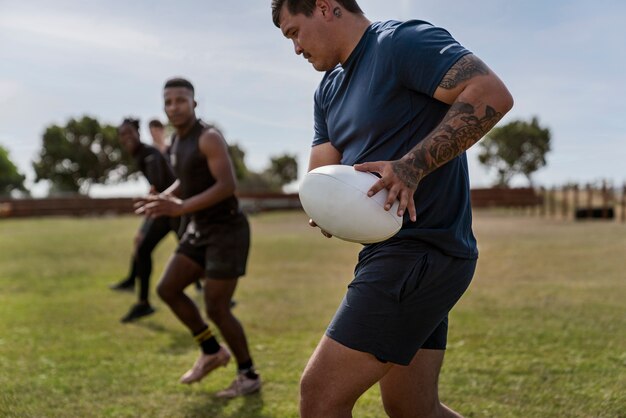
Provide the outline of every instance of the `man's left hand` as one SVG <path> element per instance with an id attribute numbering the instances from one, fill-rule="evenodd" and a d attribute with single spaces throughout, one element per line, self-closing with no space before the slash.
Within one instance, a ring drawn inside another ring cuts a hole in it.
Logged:
<path id="1" fill-rule="evenodd" d="M 144 214 L 151 218 L 156 218 L 162 216 L 177 217 L 183 214 L 183 202 L 182 200 L 170 195 L 158 194 L 160 195 L 149 195 L 137 201 L 135 205 L 135 213 L 140 214 Z"/>
<path id="2" fill-rule="evenodd" d="M 384 189 L 388 189 L 388 195 L 385 206 L 385 210 L 389 210 L 398 198 L 399 204 L 397 212 L 398 216 L 403 216 L 406 209 L 408 209 L 411 221 L 416 222 L 416 209 L 413 197 L 416 187 L 412 187 L 404 182 L 396 173 L 395 167 L 401 168 L 403 164 L 402 160 L 396 161 L 386 161 L 368 162 L 354 165 L 354 168 L 359 171 L 364 171 L 376 173 L 380 175 L 380 179 L 372 186 L 368 192 L 368 196 L 372 196 Z"/>

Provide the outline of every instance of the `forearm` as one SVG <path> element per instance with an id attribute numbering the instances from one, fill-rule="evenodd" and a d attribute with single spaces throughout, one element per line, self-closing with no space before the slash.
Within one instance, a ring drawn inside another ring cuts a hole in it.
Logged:
<path id="1" fill-rule="evenodd" d="M 393 167 L 395 174 L 403 180 L 407 186 L 414 188 L 427 175 L 464 152 L 484 136 L 503 116 L 512 107 L 512 101 L 506 89 L 490 89 L 486 86 L 480 84 L 473 86 L 468 86 L 456 99 L 443 119 L 435 129 L 412 149 L 400 160 L 394 162 Z"/>
<path id="2" fill-rule="evenodd" d="M 160 194 L 167 195 L 178 196 L 179 189 L 180 187 L 180 183 L 178 179 L 177 179 L 165 190 Z"/>

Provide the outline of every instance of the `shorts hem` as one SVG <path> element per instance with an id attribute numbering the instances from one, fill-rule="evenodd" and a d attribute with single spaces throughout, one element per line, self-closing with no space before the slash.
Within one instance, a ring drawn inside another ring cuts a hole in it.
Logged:
<path id="1" fill-rule="evenodd" d="M 205 271 L 206 277 L 208 279 L 216 280 L 221 281 L 236 280 L 245 275 L 245 273 L 243 274 L 235 274 L 231 272 L 228 273 L 220 272 Z"/>
<path id="2" fill-rule="evenodd" d="M 325 333 L 326 336 L 336 342 L 346 347 L 360 352 L 369 354 L 375 357 L 378 361 L 387 362 L 395 364 L 404 366 L 408 366 L 415 354 L 407 361 L 403 359 L 395 358 L 386 354 L 384 354 L 370 347 L 366 348 L 360 347 L 356 344 L 353 344 L 349 342 L 344 340 L 336 335 L 333 335 L 332 331 L 327 330 Z"/>

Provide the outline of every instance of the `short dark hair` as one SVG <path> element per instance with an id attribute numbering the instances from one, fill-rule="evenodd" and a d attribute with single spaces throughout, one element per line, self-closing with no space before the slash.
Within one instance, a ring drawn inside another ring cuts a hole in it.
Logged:
<path id="1" fill-rule="evenodd" d="M 192 93 L 196 94 L 193 86 L 191 82 L 183 78 L 177 77 L 167 80 L 164 86 L 164 89 L 168 88 L 181 87 L 189 89 Z"/>
<path id="2" fill-rule="evenodd" d="M 120 125 L 120 127 L 126 124 L 130 124 L 132 126 L 138 131 L 140 130 L 140 123 L 139 119 L 132 118 L 128 117 L 129 118 L 125 118 Z"/>
<path id="3" fill-rule="evenodd" d="M 287 9 L 291 15 L 302 14 L 308 17 L 311 16 L 316 5 L 316 0 L 272 0 L 271 9 L 272 7 L 272 18 L 275 26 L 280 28 L 280 13 L 285 3 L 287 4 Z M 363 12 L 355 0 L 336 0 L 339 4 L 345 8 L 348 12 L 362 14 Z"/>
<path id="4" fill-rule="evenodd" d="M 151 128 L 164 128 L 164 126 L 160 120 L 156 119 L 151 119 L 153 120 L 150 120 L 148 125 L 150 129 Z"/>

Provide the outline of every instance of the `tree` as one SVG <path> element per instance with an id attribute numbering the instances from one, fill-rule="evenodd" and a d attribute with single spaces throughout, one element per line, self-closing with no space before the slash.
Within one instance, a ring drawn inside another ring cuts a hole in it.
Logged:
<path id="1" fill-rule="evenodd" d="M 10 159 L 8 151 L 4 147 L 0 146 L 0 196 L 10 196 L 13 191 L 17 191 L 28 192 L 24 185 L 25 176 L 20 173 L 17 168 Z"/>
<path id="2" fill-rule="evenodd" d="M 267 176 L 270 178 L 272 183 L 280 186 L 281 187 L 297 179 L 298 171 L 298 167 L 297 160 L 295 155 L 284 154 L 280 156 L 271 158 L 270 162 L 270 166 L 266 171 Z"/>
<path id="3" fill-rule="evenodd" d="M 243 180 L 250 174 L 245 164 L 244 160 L 245 156 L 245 152 L 240 148 L 238 144 L 228 145 L 229 154 L 235 171 L 236 177 L 239 180 Z"/>
<path id="4" fill-rule="evenodd" d="M 245 151 L 237 144 L 233 144 L 228 147 L 230 157 L 232 161 L 237 179 L 239 183 L 238 187 L 240 191 L 247 192 L 277 192 L 281 191 L 283 186 L 297 179 L 298 167 L 297 161 L 295 155 L 286 154 L 271 158 L 270 166 L 261 172 L 256 172 L 248 169 L 245 163 Z"/>
<path id="5" fill-rule="evenodd" d="M 540 126 L 537 117 L 533 117 L 530 123 L 520 120 L 513 121 L 503 126 L 492 129 L 479 144 L 480 152 L 478 156 L 480 163 L 497 171 L 498 178 L 496 185 L 500 187 L 509 187 L 510 180 L 517 174 L 525 175 L 531 188 L 533 184 L 531 175 L 538 170 L 546 165 L 546 154 L 551 150 L 550 143 L 551 135 L 549 129 Z"/>
<path id="6" fill-rule="evenodd" d="M 118 142 L 116 127 L 109 125 L 102 125 L 95 119 L 84 115 L 81 119 L 71 119 L 64 128 L 53 124 L 48 127 L 43 136 L 43 143 L 38 162 L 33 163 L 37 182 L 46 179 L 51 181 L 53 190 L 61 192 L 87 193 L 92 184 L 114 183 L 126 179 L 134 170 L 129 156 L 123 152 Z"/>

